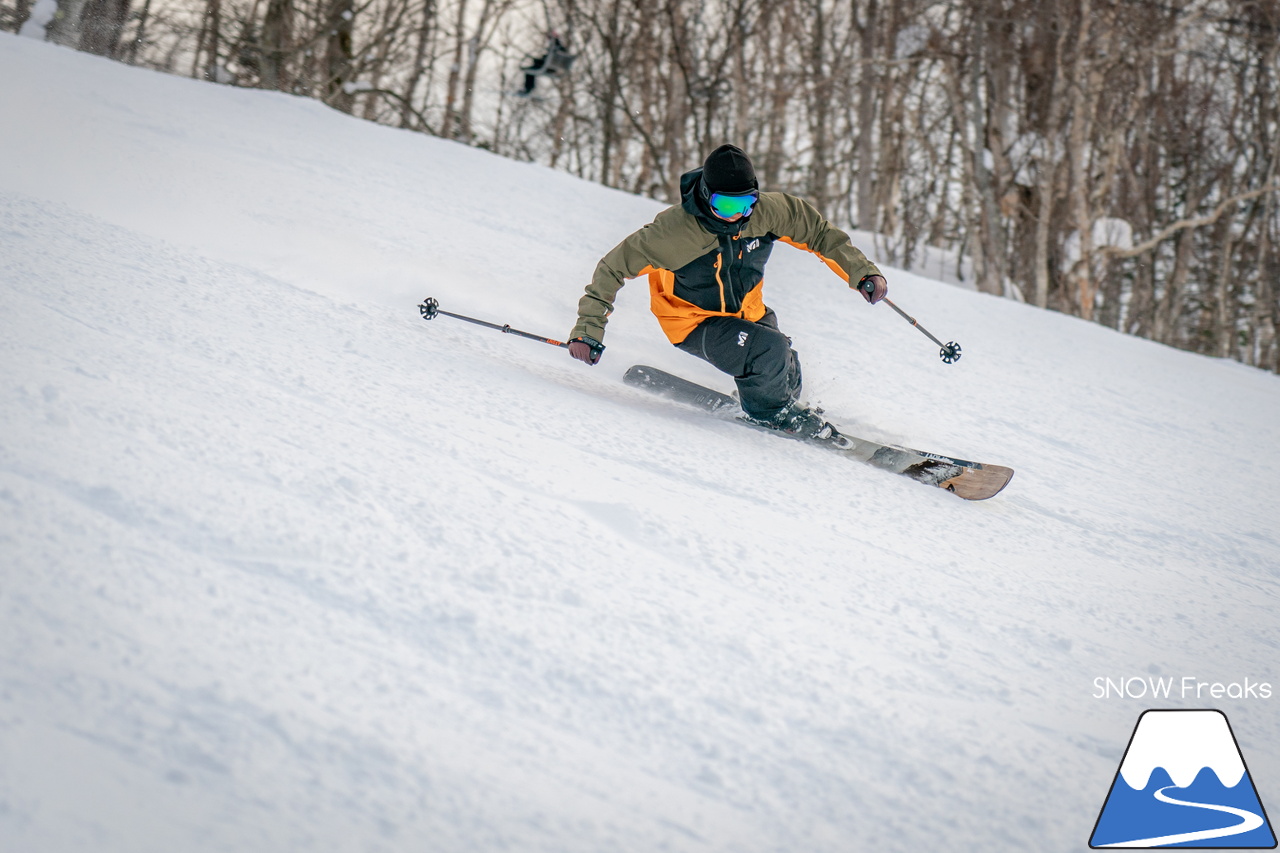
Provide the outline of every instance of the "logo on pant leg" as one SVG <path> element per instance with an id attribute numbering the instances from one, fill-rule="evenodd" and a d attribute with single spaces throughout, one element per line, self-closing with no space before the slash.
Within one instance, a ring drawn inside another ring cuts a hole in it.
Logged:
<path id="1" fill-rule="evenodd" d="M 737 345 L 741 347 L 745 346 L 746 342 L 748 338 L 748 333 L 744 331 L 739 333 L 738 337 L 738 341 Z"/>

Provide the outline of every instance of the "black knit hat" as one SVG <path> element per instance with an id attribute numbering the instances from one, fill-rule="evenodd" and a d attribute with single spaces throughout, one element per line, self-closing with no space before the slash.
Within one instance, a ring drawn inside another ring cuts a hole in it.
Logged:
<path id="1" fill-rule="evenodd" d="M 758 189 L 758 184 L 752 163 L 746 154 L 739 148 L 728 143 L 717 148 L 707 157 L 703 167 L 702 179 L 707 192 L 740 193 Z"/>

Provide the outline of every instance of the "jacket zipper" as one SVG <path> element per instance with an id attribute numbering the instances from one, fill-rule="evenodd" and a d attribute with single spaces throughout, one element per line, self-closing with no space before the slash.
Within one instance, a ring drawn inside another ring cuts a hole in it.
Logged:
<path id="1" fill-rule="evenodd" d="M 726 289 L 724 276 L 728 274 L 724 261 L 725 256 L 722 248 L 715 264 L 715 272 L 720 294 L 720 309 L 721 313 L 727 313 Z"/>
<path id="2" fill-rule="evenodd" d="M 730 235 L 721 235 L 719 239 L 720 245 L 720 261 L 717 277 L 721 292 L 721 313 L 728 313 L 729 299 L 735 295 L 733 272 L 735 264 L 734 245 L 740 236 L 742 228 L 740 224 L 737 233 Z M 741 313 L 742 308 L 741 299 L 737 299 L 735 313 Z M 729 261 L 725 263 L 726 256 Z"/>

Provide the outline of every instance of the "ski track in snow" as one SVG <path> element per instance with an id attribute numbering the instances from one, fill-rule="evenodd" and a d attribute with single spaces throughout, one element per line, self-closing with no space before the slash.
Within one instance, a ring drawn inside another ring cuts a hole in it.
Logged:
<path id="1" fill-rule="evenodd" d="M 811 256 L 779 250 L 767 292 L 803 357 L 808 394 L 857 435 L 1014 466 L 1019 474 L 999 498 L 976 504 L 655 399 L 618 381 L 627 365 L 644 361 L 727 390 L 723 377 L 667 346 L 648 311 L 643 281 L 624 288 L 602 365 L 589 371 L 555 349 L 415 312 L 417 299 L 556 337 L 564 334 L 596 258 L 661 206 L 457 145 L 353 121 L 297 98 L 197 84 L 2 35 L 0 75 L 25 82 L 0 94 L 0 112 L 17 118 L 0 145 L 0 495 L 0 845 L 13 851 L 392 850 L 1082 850 L 1141 703 L 1092 699 L 1094 677 L 1152 673 L 1280 683 L 1276 619 L 1280 504 L 1266 458 L 1280 447 L 1280 378 L 1171 350 L 1064 317 L 890 271 L 893 298 L 942 338 L 962 341 L 965 360 L 947 368 L 915 330 L 849 293 Z M 1265 800 L 1280 775 L 1280 729 L 1272 700 L 1227 706 Z"/>

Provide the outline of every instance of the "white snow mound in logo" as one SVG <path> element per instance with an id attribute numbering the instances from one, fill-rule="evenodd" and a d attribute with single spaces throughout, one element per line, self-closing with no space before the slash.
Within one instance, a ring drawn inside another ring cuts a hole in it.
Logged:
<path id="1" fill-rule="evenodd" d="M 1225 787 L 1235 787 L 1247 771 L 1233 738 L 1225 716 L 1215 709 L 1202 711 L 1148 712 L 1142 716 L 1120 770 L 1125 782 L 1136 791 L 1144 789 L 1153 770 L 1160 765 L 1168 772 L 1174 784 L 1179 787 L 1191 786 L 1201 769 L 1207 767 L 1213 770 Z"/>

